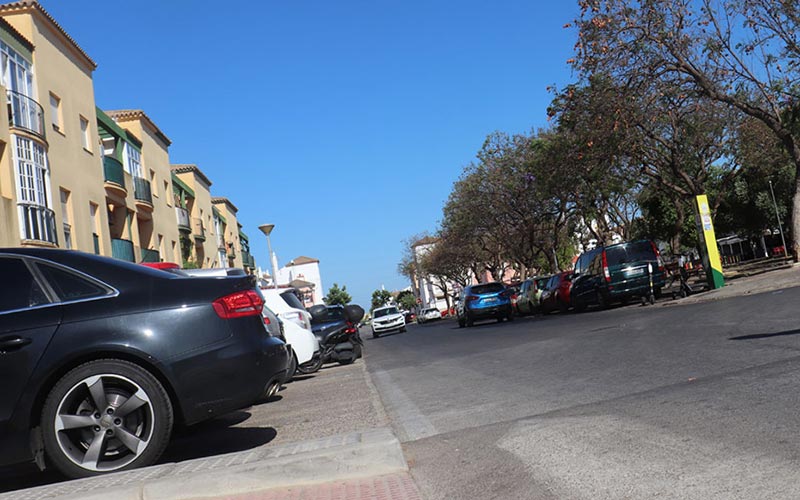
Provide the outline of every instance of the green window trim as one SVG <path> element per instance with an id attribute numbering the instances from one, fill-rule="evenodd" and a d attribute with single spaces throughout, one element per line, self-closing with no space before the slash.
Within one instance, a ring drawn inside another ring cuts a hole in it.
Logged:
<path id="1" fill-rule="evenodd" d="M 212 211 L 213 215 L 219 219 L 222 222 L 227 225 L 227 220 L 226 222 L 225 216 L 224 218 L 216 207 L 212 207 Z"/>
<path id="2" fill-rule="evenodd" d="M 0 39 L 20 55 L 26 59 L 29 63 L 33 63 L 32 47 L 28 47 L 19 40 L 18 35 L 14 33 L 5 22 L 0 22 Z"/>
<path id="3" fill-rule="evenodd" d="M 188 194 L 191 198 L 195 198 L 195 192 L 186 184 L 181 180 L 172 172 L 173 190 L 176 191 L 179 195 L 181 190 Z"/>

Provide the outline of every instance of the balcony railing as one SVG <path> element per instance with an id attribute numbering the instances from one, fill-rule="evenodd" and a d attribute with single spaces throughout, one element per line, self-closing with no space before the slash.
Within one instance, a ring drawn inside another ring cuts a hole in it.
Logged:
<path id="1" fill-rule="evenodd" d="M 205 230 L 202 219 L 198 218 L 194 218 L 192 222 L 193 222 L 193 231 L 195 239 L 205 241 L 206 237 Z"/>
<path id="2" fill-rule="evenodd" d="M 104 172 L 104 180 L 118 185 L 125 189 L 126 189 L 124 171 L 122 163 L 113 157 L 104 156 L 103 160 Z"/>
<path id="3" fill-rule="evenodd" d="M 23 239 L 47 242 L 58 245 L 54 213 L 53 210 L 43 206 L 26 203 L 18 203 L 18 209 L 22 224 L 21 230 Z"/>
<path id="4" fill-rule="evenodd" d="M 111 238 L 112 253 L 112 257 L 131 262 L 135 262 L 134 247 L 133 243 L 128 240 Z"/>
<path id="5" fill-rule="evenodd" d="M 151 205 L 152 205 L 152 200 L 151 187 L 150 182 L 146 179 L 139 177 L 133 177 L 134 181 L 134 196 L 136 200 L 143 201 Z"/>
<path id="6" fill-rule="evenodd" d="M 11 90 L 7 90 L 9 113 L 9 125 L 14 127 L 23 129 L 45 139 L 45 131 L 43 109 L 35 100 L 18 92 Z"/>
<path id="7" fill-rule="evenodd" d="M 189 232 L 191 231 L 190 219 L 188 210 L 184 208 L 180 207 L 175 207 L 176 212 L 177 222 L 179 230 Z"/>
<path id="8" fill-rule="evenodd" d="M 142 248 L 141 251 L 141 262 L 160 262 L 160 256 L 159 251 L 155 250 Z"/>

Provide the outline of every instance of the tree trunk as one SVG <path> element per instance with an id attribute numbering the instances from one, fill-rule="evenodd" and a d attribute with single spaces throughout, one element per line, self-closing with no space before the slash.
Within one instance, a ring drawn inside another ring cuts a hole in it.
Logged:
<path id="1" fill-rule="evenodd" d="M 676 220 L 673 229 L 673 235 L 670 243 L 672 254 L 677 256 L 680 252 L 681 246 L 681 238 L 683 227 L 686 220 L 685 207 L 681 199 L 676 202 Z"/>

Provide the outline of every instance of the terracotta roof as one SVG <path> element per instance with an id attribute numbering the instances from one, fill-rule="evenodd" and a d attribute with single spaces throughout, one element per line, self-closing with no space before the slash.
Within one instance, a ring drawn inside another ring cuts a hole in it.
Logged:
<path id="1" fill-rule="evenodd" d="M 208 177 L 194 164 L 171 164 L 170 167 L 172 172 L 175 172 L 176 174 L 187 173 L 193 173 L 202 179 L 210 187 L 212 183 Z"/>
<path id="2" fill-rule="evenodd" d="M 52 16 L 49 12 L 48 12 L 35 0 L 23 0 L 0 5 L 0 14 L 6 13 L 25 12 L 30 10 L 34 10 L 40 13 L 43 17 L 49 21 L 52 25 L 67 41 L 85 60 L 93 70 L 97 68 L 97 64 L 77 43 Z"/>
<path id="3" fill-rule="evenodd" d="M 315 284 L 314 283 L 299 279 L 297 279 L 290 281 L 288 285 L 289 287 L 298 288 L 314 288 Z"/>
<path id="4" fill-rule="evenodd" d="M 439 239 L 434 237 L 428 236 L 425 237 L 417 241 L 412 244 L 412 248 L 415 247 L 435 243 L 439 241 Z"/>
<path id="5" fill-rule="evenodd" d="M 226 204 L 230 206 L 230 208 L 232 208 L 234 213 L 238 212 L 238 209 L 228 198 L 224 197 L 212 197 L 210 201 L 214 204 Z"/>
<path id="6" fill-rule="evenodd" d="M 105 110 L 104 112 L 113 119 L 118 122 L 137 120 L 141 120 L 153 130 L 156 136 L 164 142 L 168 146 L 170 146 L 172 142 L 159 128 L 147 114 L 143 110 L 137 109 L 124 109 L 122 110 Z"/>
<path id="7" fill-rule="evenodd" d="M 300 256 L 287 263 L 286 267 L 306 264 L 313 263 L 319 263 L 320 261 L 316 259 L 304 256 Z"/>

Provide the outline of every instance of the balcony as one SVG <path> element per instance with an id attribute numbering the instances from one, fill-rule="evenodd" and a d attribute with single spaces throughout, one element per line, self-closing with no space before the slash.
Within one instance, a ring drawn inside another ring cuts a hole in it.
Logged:
<path id="1" fill-rule="evenodd" d="M 7 90 L 9 114 L 9 126 L 24 130 L 33 134 L 45 140 L 45 131 L 43 109 L 36 101 L 25 95 L 12 90 Z"/>
<path id="2" fill-rule="evenodd" d="M 146 179 L 139 177 L 133 177 L 134 183 L 134 196 L 137 206 L 150 210 L 153 208 L 151 189 L 150 182 Z"/>
<path id="3" fill-rule="evenodd" d="M 116 159 L 105 155 L 103 158 L 104 175 L 104 179 L 107 188 L 115 189 L 120 192 L 123 197 L 127 195 L 123 165 Z"/>
<path id="4" fill-rule="evenodd" d="M 58 244 L 54 214 L 53 210 L 43 206 L 26 203 L 18 203 L 18 210 L 22 224 L 21 231 L 23 240 L 46 242 L 54 245 Z"/>
<path id="5" fill-rule="evenodd" d="M 193 233 L 196 241 L 201 242 L 205 241 L 206 237 L 205 230 L 202 219 L 198 218 L 193 218 L 192 223 L 193 221 Z"/>
<path id="6" fill-rule="evenodd" d="M 160 262 L 160 256 L 159 251 L 155 250 L 142 248 L 141 251 L 141 262 L 147 262 L 149 263 Z"/>
<path id="7" fill-rule="evenodd" d="M 184 208 L 175 206 L 178 228 L 181 232 L 190 232 L 192 231 L 190 223 L 190 219 L 188 210 Z"/>
<path id="8" fill-rule="evenodd" d="M 111 238 L 112 253 L 112 257 L 131 262 L 135 262 L 134 247 L 133 243 L 128 240 Z"/>

